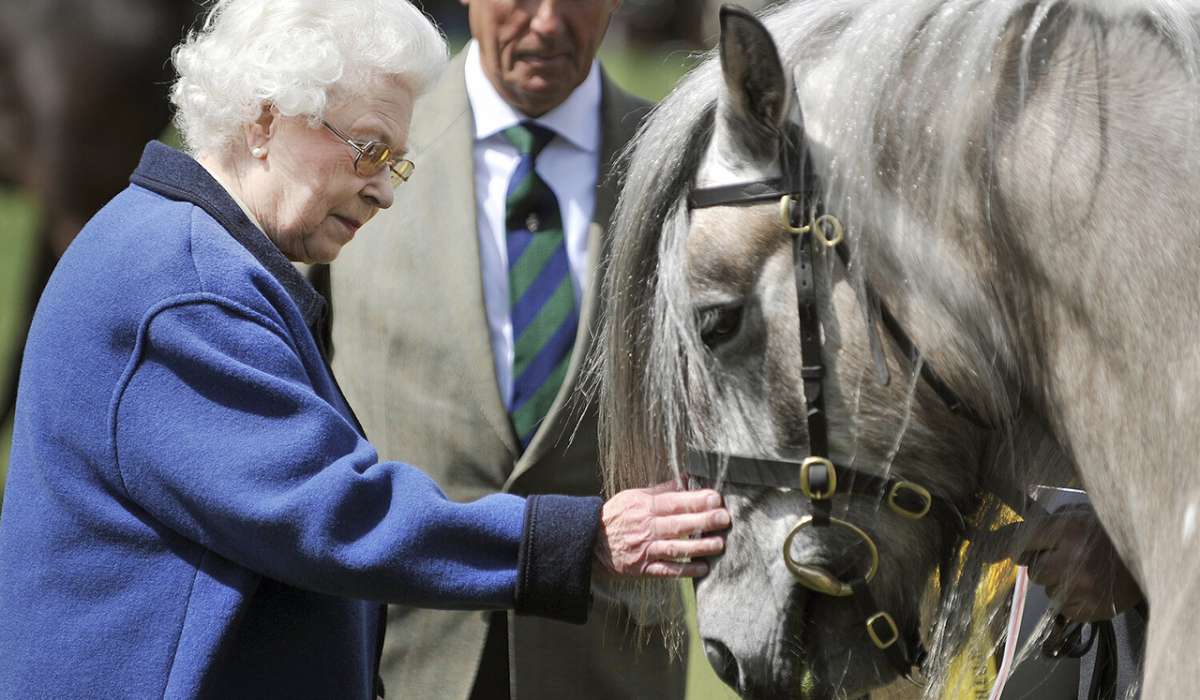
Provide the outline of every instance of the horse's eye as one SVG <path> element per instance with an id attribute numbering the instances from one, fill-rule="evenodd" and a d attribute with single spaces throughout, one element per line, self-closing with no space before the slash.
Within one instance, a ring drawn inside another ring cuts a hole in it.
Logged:
<path id="1" fill-rule="evenodd" d="M 741 324 L 743 307 L 739 304 L 729 304 L 703 308 L 697 312 L 697 323 L 702 340 L 710 349 L 718 346 L 736 336 Z"/>

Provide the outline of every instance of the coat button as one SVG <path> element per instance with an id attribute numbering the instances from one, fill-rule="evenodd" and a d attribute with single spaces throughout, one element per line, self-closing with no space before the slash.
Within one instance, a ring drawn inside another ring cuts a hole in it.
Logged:
<path id="1" fill-rule="evenodd" d="M 532 233 L 536 233 L 540 226 L 539 218 L 536 213 L 530 213 L 527 217 L 525 224 L 528 231 Z"/>

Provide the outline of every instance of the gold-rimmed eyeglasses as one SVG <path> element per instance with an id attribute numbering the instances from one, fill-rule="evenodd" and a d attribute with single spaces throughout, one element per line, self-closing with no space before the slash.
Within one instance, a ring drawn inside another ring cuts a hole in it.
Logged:
<path id="1" fill-rule="evenodd" d="M 392 148 L 385 143 L 372 140 L 363 142 L 351 139 L 326 121 L 322 121 L 323 125 L 337 137 L 356 151 L 354 167 L 356 173 L 364 177 L 372 177 L 386 167 L 390 170 L 390 181 L 394 188 L 409 180 L 415 168 L 415 163 L 399 155 L 393 155 Z"/>

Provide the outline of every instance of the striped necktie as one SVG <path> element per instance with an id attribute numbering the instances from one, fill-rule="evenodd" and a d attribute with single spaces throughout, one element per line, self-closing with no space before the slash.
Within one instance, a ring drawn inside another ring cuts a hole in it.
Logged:
<path id="1" fill-rule="evenodd" d="M 523 449 L 527 447 L 558 393 L 570 361 L 578 320 L 560 210 L 554 193 L 535 171 L 535 159 L 555 135 L 553 131 L 530 121 L 504 130 L 503 135 L 518 151 L 520 160 L 508 186 L 506 197 L 506 216 L 510 311 L 513 330 L 514 354 L 512 371 L 513 389 L 509 412 L 516 433 Z"/>

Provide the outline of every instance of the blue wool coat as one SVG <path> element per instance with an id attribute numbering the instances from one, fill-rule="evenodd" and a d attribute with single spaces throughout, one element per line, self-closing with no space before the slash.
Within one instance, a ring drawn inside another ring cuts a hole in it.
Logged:
<path id="1" fill-rule="evenodd" d="M 191 157 L 152 142 L 126 189 L 95 216 L 63 257 L 39 304 L 26 347 L 4 511 L 0 517 L 0 698 L 67 697 L 220 697 L 369 698 L 375 687 L 384 601 L 441 608 L 503 609 L 579 622 L 588 614 L 591 547 L 598 523 L 599 499 L 499 494 L 466 504 L 451 503 L 425 474 L 407 464 L 380 462 L 345 404 L 315 340 L 324 302 L 218 184 Z"/>

